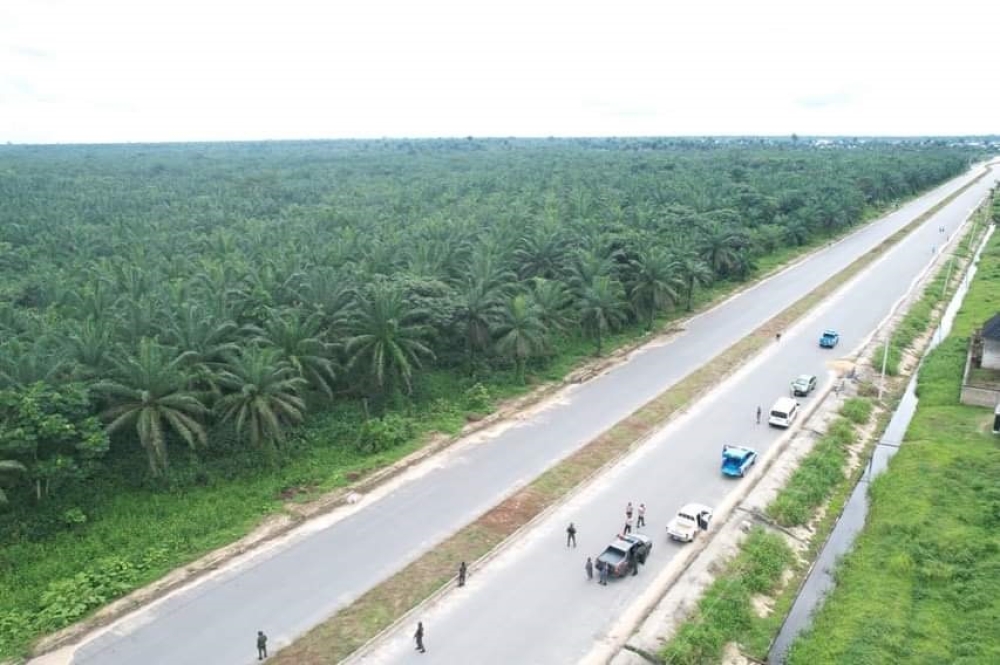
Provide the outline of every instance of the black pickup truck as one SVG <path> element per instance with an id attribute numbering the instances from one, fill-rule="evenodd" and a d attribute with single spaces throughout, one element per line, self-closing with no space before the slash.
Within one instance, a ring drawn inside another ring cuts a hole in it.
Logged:
<path id="1" fill-rule="evenodd" d="M 637 565 L 644 564 L 652 548 L 652 542 L 650 538 L 641 534 L 617 535 L 615 539 L 597 559 L 598 565 L 608 565 L 609 576 L 622 577 L 631 571 L 629 552 L 634 552 L 634 559 Z"/>

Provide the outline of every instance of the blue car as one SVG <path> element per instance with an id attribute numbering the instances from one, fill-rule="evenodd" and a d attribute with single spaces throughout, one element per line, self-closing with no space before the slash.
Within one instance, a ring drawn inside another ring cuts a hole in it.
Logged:
<path id="1" fill-rule="evenodd" d="M 839 342 L 839 333 L 834 330 L 829 329 L 824 331 L 819 341 L 819 346 L 822 348 L 834 348 Z"/>
<path id="2" fill-rule="evenodd" d="M 754 449 L 748 447 L 724 445 L 722 453 L 722 473 L 727 476 L 732 477 L 743 477 L 748 470 L 755 464 L 758 454 Z"/>

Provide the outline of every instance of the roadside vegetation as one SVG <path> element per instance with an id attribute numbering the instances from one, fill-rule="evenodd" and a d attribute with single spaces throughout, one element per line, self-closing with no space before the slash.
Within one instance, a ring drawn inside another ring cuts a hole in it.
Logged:
<path id="1" fill-rule="evenodd" d="M 740 553 L 726 564 L 724 570 L 710 585 L 694 610 L 660 652 L 661 661 L 674 665 L 698 665 L 721 662 L 724 646 L 736 642 L 749 654 L 759 658 L 766 658 L 766 648 L 780 624 L 781 615 L 772 611 L 762 619 L 753 607 L 754 596 L 775 596 L 786 572 L 797 569 L 797 560 L 784 536 L 757 526 L 742 543 Z M 845 483 L 848 447 L 858 442 L 858 428 L 866 425 L 872 413 L 872 405 L 867 399 L 853 398 L 842 404 L 841 413 L 804 459 L 789 481 L 765 512 L 777 523 L 787 527 L 803 526 L 814 516 L 816 508 L 829 498 L 834 488 Z"/>
<path id="2" fill-rule="evenodd" d="M 430 431 L 454 432 L 540 380 L 560 378 L 579 361 L 633 339 L 755 275 L 762 265 L 847 231 L 872 212 L 961 172 L 975 154 L 932 144 L 880 145 L 820 151 L 803 146 L 734 147 L 687 140 L 362 142 L 0 149 L 0 274 L 0 499 L 7 507 L 0 515 L 0 657 L 21 653 L 32 638 L 67 624 L 202 553 L 239 537 L 285 503 L 344 485 L 418 447 Z"/>
<path id="3" fill-rule="evenodd" d="M 857 397 L 844 400 L 839 414 L 765 512 L 778 525 L 788 528 L 810 525 L 815 531 L 800 559 L 792 556 L 778 574 L 788 574 L 787 582 L 764 592 L 770 610 L 762 614 L 753 612 L 745 591 L 736 580 L 747 573 L 747 558 L 761 557 L 756 544 L 744 545 L 675 634 L 659 654 L 665 663 L 720 663 L 725 645 L 733 642 L 748 657 L 763 662 L 785 616 L 790 609 L 807 568 L 800 564 L 816 555 L 831 530 L 857 480 L 860 469 L 845 474 L 849 447 L 857 443 L 857 427 L 869 423 L 875 406 L 869 398 Z M 788 663 L 897 662 L 919 661 L 919 649 L 875 659 L 862 643 L 871 632 L 866 620 L 853 615 L 854 607 L 843 607 L 836 618 L 858 631 L 843 638 L 843 652 L 824 651 L 826 626 L 817 625 L 802 641 L 812 644 Z M 922 295 L 909 309 L 893 333 L 889 360 L 900 363 L 903 351 L 939 323 L 945 301 L 957 285 L 959 275 L 946 267 L 931 280 Z M 936 402 L 955 403 L 965 360 L 965 342 L 953 344 L 954 335 L 932 353 L 935 358 L 948 353 L 949 363 L 928 360 L 922 367 L 918 391 L 923 406 L 926 391 L 934 391 Z M 1000 282 L 1000 246 L 995 235 L 988 250 L 994 258 L 981 260 L 973 288 L 977 298 L 985 301 L 971 317 L 972 329 L 1000 309 L 997 286 Z M 870 553 L 857 553 L 869 577 L 857 580 L 849 592 L 856 602 L 865 602 L 870 617 L 878 616 L 882 595 L 869 593 L 887 556 L 873 562 Z M 953 250 L 956 261 L 970 259 L 989 223 L 1000 220 L 1000 206 L 995 199 L 992 206 L 976 212 L 978 227 Z M 919 541 L 911 531 L 902 531 L 906 541 L 919 548 Z M 961 318 L 968 318 L 968 309 L 974 296 L 970 291 Z M 936 420 L 942 434 L 951 426 L 949 420 Z M 869 544 L 872 549 L 889 548 L 888 540 Z M 952 364 L 958 364 L 958 384 L 953 382 Z M 928 379 L 939 375 L 944 368 L 948 375 L 944 381 Z M 990 662 L 996 658 L 977 657 L 967 662 Z M 769 536 L 787 544 L 782 535 L 769 532 Z M 819 508 L 825 507 L 825 517 L 815 520 Z M 871 386 L 861 385 L 861 393 L 873 392 Z M 879 632 L 889 631 L 906 632 L 884 626 Z M 838 570 L 836 583 L 841 584 L 843 572 Z M 927 527 L 932 527 L 933 516 L 927 515 Z M 879 509 L 873 501 L 870 516 Z M 886 497 L 885 501 L 893 502 L 900 497 Z M 880 476 L 872 489 L 884 482 Z M 896 564 L 909 558 L 893 558 Z M 980 431 L 983 417 L 979 409 Z"/>
<path id="4" fill-rule="evenodd" d="M 844 558 L 836 573 L 837 586 L 817 614 L 812 629 L 791 646 L 789 664 L 858 662 L 875 663 L 920 662 L 978 663 L 1000 662 L 1000 637 L 995 629 L 1000 606 L 1000 536 L 1000 493 L 995 482 L 1000 473 L 1000 448 L 991 432 L 992 410 L 962 405 L 957 402 L 970 334 L 1000 310 L 1000 238 L 994 235 L 982 256 L 978 271 L 950 334 L 924 361 L 918 381 L 919 404 L 904 441 L 887 472 L 875 480 L 870 489 L 871 505 L 868 521 L 852 552 Z"/>

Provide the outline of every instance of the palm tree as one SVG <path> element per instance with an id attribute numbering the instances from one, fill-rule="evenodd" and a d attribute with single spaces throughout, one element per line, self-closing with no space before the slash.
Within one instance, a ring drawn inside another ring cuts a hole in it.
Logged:
<path id="1" fill-rule="evenodd" d="M 560 234 L 557 223 L 544 223 L 531 233 L 522 238 L 514 255 L 518 263 L 520 275 L 524 278 L 539 277 L 549 279 L 554 278 L 561 274 L 564 258 L 566 254 L 566 244 Z"/>
<path id="2" fill-rule="evenodd" d="M 502 302 L 502 294 L 501 290 L 475 278 L 470 278 L 465 284 L 459 299 L 459 306 L 456 314 L 458 324 L 465 340 L 469 371 L 473 371 L 476 352 L 485 349 L 492 338 L 492 333 L 499 315 Z"/>
<path id="3" fill-rule="evenodd" d="M 50 337 L 44 336 L 28 342 L 16 337 L 0 346 L 0 388 L 26 386 L 41 381 L 51 385 L 57 385 L 62 377 L 69 369 L 65 361 L 49 342 Z"/>
<path id="4" fill-rule="evenodd" d="M 333 398 L 333 384 L 336 377 L 335 366 L 332 356 L 336 348 L 322 338 L 322 315 L 318 312 L 304 318 L 299 310 L 288 310 L 284 312 L 271 311 L 271 315 L 262 328 L 253 327 L 248 330 L 254 333 L 253 341 L 278 349 L 280 359 L 290 365 L 295 375 L 303 379 L 315 389 L 322 392 L 329 398 Z"/>
<path id="5" fill-rule="evenodd" d="M 91 319 L 87 319 L 77 325 L 74 331 L 68 334 L 65 339 L 70 360 L 76 363 L 75 373 L 79 374 L 84 379 L 101 376 L 110 368 L 112 356 L 114 350 L 110 332 L 104 324 Z"/>
<path id="6" fill-rule="evenodd" d="M 700 243 L 700 255 L 716 275 L 725 275 L 738 265 L 738 251 L 746 245 L 746 237 L 743 232 L 722 224 L 715 220 L 702 227 L 702 235 Z"/>
<path id="7" fill-rule="evenodd" d="M 685 286 L 686 296 L 686 310 L 691 312 L 693 305 L 693 293 L 696 286 L 702 287 L 706 286 L 713 281 L 714 274 L 705 261 L 691 248 L 682 246 L 675 253 L 682 278 Z"/>
<path id="8" fill-rule="evenodd" d="M 540 310 L 529 294 L 518 294 L 507 301 L 501 311 L 501 317 L 496 330 L 497 337 L 496 346 L 499 352 L 515 360 L 517 378 L 523 385 L 525 381 L 525 365 L 529 358 L 540 353 L 546 347 L 546 330 L 541 318 Z"/>
<path id="9" fill-rule="evenodd" d="M 532 297 L 538 309 L 539 316 L 545 328 L 550 332 L 563 331 L 570 325 L 572 317 L 570 311 L 572 303 L 572 296 L 565 284 L 557 280 L 544 279 L 539 277 L 532 280 Z"/>
<path id="10" fill-rule="evenodd" d="M 218 394 L 218 388 L 215 376 L 217 371 L 229 356 L 238 352 L 237 338 L 239 330 L 235 322 L 228 320 L 219 320 L 214 313 L 206 311 L 201 305 L 187 303 L 171 313 L 170 320 L 164 332 L 164 340 L 180 352 L 180 362 L 192 371 L 192 384 Z"/>
<path id="11" fill-rule="evenodd" d="M 192 447 L 207 443 L 207 434 L 199 420 L 208 411 L 197 395 L 187 389 L 189 379 L 182 369 L 182 356 L 168 358 L 166 349 L 153 340 L 144 337 L 140 342 L 137 356 L 113 359 L 116 371 L 116 380 L 104 380 L 94 384 L 93 389 L 106 395 L 111 405 L 101 416 L 111 421 L 106 428 L 109 434 L 134 425 L 140 442 L 147 454 L 151 473 L 156 477 L 168 468 L 165 428 L 169 428 Z"/>
<path id="12" fill-rule="evenodd" d="M 602 348 L 603 337 L 606 332 L 616 329 L 626 321 L 627 310 L 623 286 L 617 281 L 607 276 L 597 276 L 580 294 L 580 312 L 581 322 L 585 330 L 596 338 L 596 354 L 600 355 Z"/>
<path id="13" fill-rule="evenodd" d="M 21 463 L 14 460 L 0 460 L 0 505 L 5 505 L 9 502 L 3 487 L 6 484 L 11 483 L 14 478 L 26 473 L 26 467 Z"/>
<path id="14" fill-rule="evenodd" d="M 241 354 L 230 357 L 225 369 L 219 375 L 220 386 L 226 394 L 217 402 L 216 407 L 222 422 L 234 422 L 237 435 L 259 449 L 272 453 L 275 443 L 283 441 L 286 427 L 302 422 L 306 406 L 299 393 L 307 384 L 306 380 L 295 375 L 295 371 L 287 361 L 281 359 L 279 349 L 249 346 Z"/>
<path id="15" fill-rule="evenodd" d="M 679 264 L 667 251 L 661 248 L 639 251 L 637 258 L 631 260 L 630 264 L 633 269 L 633 277 L 629 290 L 629 297 L 638 315 L 647 317 L 647 329 L 652 329 L 655 315 L 678 301 L 679 294 L 684 287 L 684 283 Z"/>
<path id="16" fill-rule="evenodd" d="M 413 368 L 421 366 L 421 358 L 433 358 L 434 354 L 424 342 L 431 331 L 419 321 L 425 314 L 411 307 L 403 298 L 401 289 L 383 281 L 377 281 L 369 288 L 360 301 L 352 323 L 353 335 L 347 342 L 348 370 L 360 369 L 371 379 L 382 394 L 391 393 L 400 380 L 405 386 L 408 393 L 412 390 Z"/>

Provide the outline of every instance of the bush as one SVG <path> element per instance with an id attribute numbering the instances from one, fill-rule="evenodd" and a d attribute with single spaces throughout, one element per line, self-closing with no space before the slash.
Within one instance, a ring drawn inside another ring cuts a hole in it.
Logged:
<path id="1" fill-rule="evenodd" d="M 841 414 L 852 422 L 858 425 L 863 425 L 867 423 L 872 413 L 872 405 L 869 400 L 861 398 L 852 398 L 845 401 L 840 411 Z"/>
<path id="2" fill-rule="evenodd" d="M 488 388 L 481 383 L 478 382 L 466 389 L 464 394 L 465 406 L 468 410 L 477 413 L 489 413 L 493 407 L 493 397 Z"/>
<path id="3" fill-rule="evenodd" d="M 372 419 L 365 422 L 360 429 L 355 444 L 356 451 L 368 454 L 382 452 L 399 446 L 409 441 L 414 436 L 414 426 L 410 419 L 397 414 L 389 413 L 378 419 Z"/>

